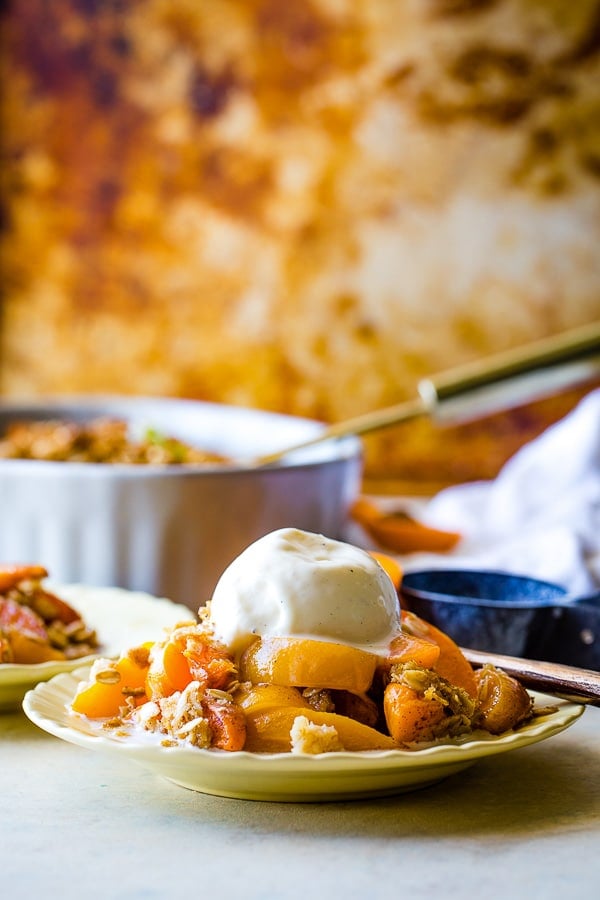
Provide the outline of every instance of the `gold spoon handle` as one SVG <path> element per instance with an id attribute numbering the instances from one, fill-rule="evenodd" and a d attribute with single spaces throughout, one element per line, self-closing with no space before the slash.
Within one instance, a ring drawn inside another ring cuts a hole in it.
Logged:
<path id="1" fill-rule="evenodd" d="M 592 670 L 578 668 L 556 663 L 531 660 L 488 652 L 472 650 L 467 648 L 460 648 L 468 661 L 476 668 L 488 664 L 493 665 L 519 680 L 525 686 L 563 699 L 600 707 L 600 673 Z"/>
<path id="2" fill-rule="evenodd" d="M 495 355 L 490 358 L 460 366 L 419 383 L 419 392 L 428 408 L 447 419 L 474 418 L 531 401 L 585 381 L 600 373 L 600 321 L 516 349 Z"/>
<path id="3" fill-rule="evenodd" d="M 582 383 L 600 373 L 600 321 L 507 353 L 497 354 L 485 360 L 459 367 L 420 382 L 418 398 L 375 411 L 326 427 L 311 439 L 250 461 L 251 466 L 265 466 L 275 463 L 288 454 L 334 438 L 365 434 L 427 414 L 458 420 L 462 417 L 474 418 L 549 395 L 560 389 Z"/>

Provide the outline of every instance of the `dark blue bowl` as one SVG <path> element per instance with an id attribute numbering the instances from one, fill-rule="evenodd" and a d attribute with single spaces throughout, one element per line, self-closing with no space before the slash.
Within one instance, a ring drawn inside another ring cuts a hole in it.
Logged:
<path id="1" fill-rule="evenodd" d="M 600 595 L 573 599 L 565 589 L 556 584 L 505 572 L 449 569 L 408 572 L 404 575 L 400 590 L 401 606 L 430 622 L 451 636 L 459 645 L 484 651 L 568 664 L 596 670 L 600 669 Z"/>

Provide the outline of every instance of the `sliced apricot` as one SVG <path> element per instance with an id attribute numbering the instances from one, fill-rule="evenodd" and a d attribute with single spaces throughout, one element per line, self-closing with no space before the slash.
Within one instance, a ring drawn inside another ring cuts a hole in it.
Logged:
<path id="1" fill-rule="evenodd" d="M 38 565 L 2 565 L 0 568 L 0 593 L 5 593 L 14 588 L 23 581 L 38 581 L 48 576 L 48 572 L 45 567 Z"/>
<path id="2" fill-rule="evenodd" d="M 231 752 L 243 750 L 246 739 L 246 720 L 244 712 L 235 702 L 230 699 L 205 697 L 202 703 L 203 714 L 207 720 L 211 734 L 211 747 Z"/>
<path id="3" fill-rule="evenodd" d="M 231 654 L 226 646 L 212 639 L 194 625 L 186 623 L 176 627 L 164 642 L 158 643 L 152 649 L 147 688 L 149 696 L 156 698 L 165 697 L 182 690 L 192 681 L 197 681 L 205 688 L 227 690 L 231 683 L 237 681 L 237 670 Z"/>
<path id="4" fill-rule="evenodd" d="M 159 698 L 169 696 L 175 692 L 183 690 L 193 679 L 188 661 L 181 648 L 176 642 L 170 640 L 163 643 L 157 644 L 152 647 L 150 655 L 150 664 L 147 671 L 146 684 L 146 692 L 150 698 Z"/>
<path id="5" fill-rule="evenodd" d="M 399 743 L 409 743 L 423 741 L 430 741 L 435 738 L 437 729 L 445 718 L 444 705 L 439 700 L 425 698 L 406 685 L 399 683 L 389 683 L 386 688 L 384 694 L 384 713 L 387 726 L 391 736 Z"/>
<path id="6" fill-rule="evenodd" d="M 235 701 L 246 713 L 253 714 L 283 707 L 291 707 L 310 706 L 296 687 L 272 684 L 260 684 L 258 685 L 242 686 L 235 692 Z"/>
<path id="7" fill-rule="evenodd" d="M 195 626 L 184 626 L 175 633 L 174 637 L 188 663 L 192 678 L 207 688 L 227 690 L 231 682 L 237 680 L 237 670 L 229 649 L 223 644 L 210 638 L 205 634 L 199 633 Z"/>
<path id="8" fill-rule="evenodd" d="M 352 751 L 379 750 L 398 749 L 398 745 L 391 737 L 357 721 L 335 713 L 319 712 L 303 706 L 297 707 L 285 707 L 252 714 L 246 714 L 246 741 L 244 749 L 253 752 L 261 753 L 282 752 L 291 752 L 291 740 L 290 733 L 295 720 L 299 716 L 303 716 L 316 725 L 333 726 L 336 730 L 340 741 L 345 750 Z"/>
<path id="9" fill-rule="evenodd" d="M 36 636 L 43 641 L 48 641 L 48 635 L 43 621 L 33 610 L 11 598 L 4 597 L 0 597 L 0 627 L 9 634 L 17 631 L 29 633 L 32 636 Z"/>
<path id="10" fill-rule="evenodd" d="M 70 624 L 81 619 L 80 614 L 64 600 L 49 592 L 40 588 L 32 594 L 28 601 L 37 614 L 47 623 L 57 620 L 65 624 Z"/>
<path id="11" fill-rule="evenodd" d="M 128 697 L 133 697 L 136 706 L 147 701 L 145 687 L 147 671 L 147 653 L 136 652 L 141 648 L 137 648 L 113 663 L 108 662 L 104 670 L 96 668 L 94 680 L 83 684 L 78 690 L 72 702 L 72 710 L 91 718 L 100 718 L 118 716 Z"/>
<path id="12" fill-rule="evenodd" d="M 257 640 L 244 651 L 240 661 L 240 679 L 254 684 L 269 683 L 290 686 L 315 687 L 345 690 L 363 694 L 370 688 L 379 658 L 373 654 L 345 644 L 309 639 L 278 637 L 265 637 Z"/>
<path id="13" fill-rule="evenodd" d="M 402 631 L 391 641 L 388 655 L 384 661 L 389 665 L 402 663 L 411 661 L 425 668 L 434 668 L 441 654 L 440 646 L 431 639 L 421 637 Z"/>
<path id="14" fill-rule="evenodd" d="M 44 641 L 37 636 L 24 632 L 14 631 L 10 636 L 10 643 L 12 651 L 12 662 L 19 664 L 37 664 L 50 661 L 61 661 L 65 659 L 65 654 L 61 651 L 53 647 L 48 641 Z"/>
<path id="15" fill-rule="evenodd" d="M 455 642 L 441 630 L 412 613 L 407 611 L 402 611 L 402 630 L 409 635 L 434 642 L 440 649 L 439 657 L 433 666 L 436 672 L 451 683 L 464 689 L 472 697 L 477 697 L 477 686 L 473 668 Z"/>
<path id="16" fill-rule="evenodd" d="M 44 662 L 65 659 L 65 654 L 51 645 L 45 625 L 39 616 L 33 610 L 11 598 L 0 597 L 0 630 L 2 634 L 2 643 L 5 648 L 3 655 L 13 663 L 22 664 L 36 664 Z"/>
<path id="17" fill-rule="evenodd" d="M 493 734 L 499 734 L 514 728 L 531 717 L 534 702 L 521 683 L 500 669 L 490 665 L 486 665 L 475 673 L 475 677 L 478 689 L 479 710 L 481 727 Z"/>

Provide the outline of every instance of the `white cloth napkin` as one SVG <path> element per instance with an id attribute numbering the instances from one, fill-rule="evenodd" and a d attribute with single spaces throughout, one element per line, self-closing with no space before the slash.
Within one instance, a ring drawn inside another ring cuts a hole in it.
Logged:
<path id="1" fill-rule="evenodd" d="M 418 517 L 425 523 L 443 529 L 459 532 L 464 536 L 451 554 L 420 554 L 402 558 L 405 571 L 426 567 L 453 567 L 501 570 L 554 582 L 563 586 L 574 596 L 583 596 L 600 589 L 600 392 L 599 388 L 585 396 L 571 413 L 519 450 L 504 466 L 495 480 L 455 486 L 445 489 L 424 505 Z"/>

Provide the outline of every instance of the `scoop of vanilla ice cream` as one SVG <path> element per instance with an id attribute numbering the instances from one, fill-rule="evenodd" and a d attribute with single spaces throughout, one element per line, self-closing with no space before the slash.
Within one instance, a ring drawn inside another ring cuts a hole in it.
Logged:
<path id="1" fill-rule="evenodd" d="M 393 583 L 382 567 L 364 550 L 320 535 L 291 528 L 285 528 L 270 533 L 253 543 L 233 561 L 220 578 L 211 599 L 209 619 L 216 636 L 235 652 L 242 650 L 256 636 L 285 636 L 306 637 L 340 642 L 371 650 L 383 649 L 400 629 L 400 606 Z"/>

